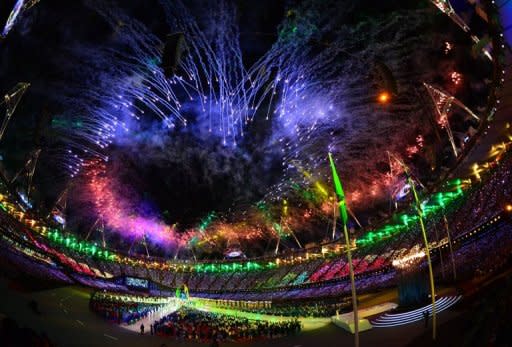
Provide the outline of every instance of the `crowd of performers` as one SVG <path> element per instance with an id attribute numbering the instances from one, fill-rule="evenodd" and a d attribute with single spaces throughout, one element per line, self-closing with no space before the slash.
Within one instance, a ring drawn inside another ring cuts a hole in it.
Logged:
<path id="1" fill-rule="evenodd" d="M 90 305 L 91 310 L 106 319 L 114 322 L 118 324 L 133 324 L 155 312 L 169 302 L 169 299 L 154 297 L 136 296 L 119 294 L 104 292 L 96 292 L 91 296 Z"/>
<path id="2" fill-rule="evenodd" d="M 270 339 L 298 333 L 301 329 L 299 321 L 295 318 L 277 322 L 271 322 L 259 320 L 254 320 L 227 315 L 203 311 L 186 307 L 182 307 L 176 311 L 154 322 L 148 327 L 140 324 L 141 333 L 147 333 L 175 338 L 179 340 L 216 341 L 226 341 L 239 342 L 256 339 Z M 189 300 L 186 287 L 176 293 L 176 298 L 167 298 L 121 294 L 123 293 L 96 292 L 91 296 L 90 303 L 91 310 L 106 319 L 119 324 L 127 324 L 132 325 L 156 312 L 174 299 L 185 301 Z"/>
<path id="3" fill-rule="evenodd" d="M 316 300 L 308 302 L 304 302 L 304 300 L 296 300 L 281 302 L 270 302 L 266 305 L 240 305 L 234 309 L 242 311 L 273 316 L 292 317 L 329 317 L 333 316 L 337 313 L 348 311 L 351 309 L 351 302 L 350 297 L 345 297 L 340 303 L 340 298 L 327 298 L 323 300 Z M 215 304 L 216 307 L 223 307 L 228 308 L 228 305 L 223 305 L 221 300 L 219 304 Z"/>
<path id="4" fill-rule="evenodd" d="M 208 341 L 215 340 L 220 342 L 225 341 L 240 342 L 257 339 L 270 339 L 292 335 L 300 332 L 301 328 L 300 322 L 296 319 L 292 319 L 276 322 L 271 322 L 260 320 L 255 320 L 202 311 L 183 307 L 178 310 L 155 322 L 151 325 L 151 330 L 154 334 L 172 337 L 181 340 L 187 340 Z"/>

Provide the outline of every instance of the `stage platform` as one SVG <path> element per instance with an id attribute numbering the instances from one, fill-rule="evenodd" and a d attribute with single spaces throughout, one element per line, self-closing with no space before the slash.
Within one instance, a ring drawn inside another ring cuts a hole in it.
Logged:
<path id="1" fill-rule="evenodd" d="M 395 303 L 384 303 L 381 304 L 358 310 L 359 320 L 359 330 L 360 332 L 372 329 L 372 326 L 370 322 L 367 318 L 373 316 L 395 309 L 398 305 Z M 331 317 L 331 322 L 337 326 L 342 328 L 352 333 L 355 332 L 353 316 L 353 312 L 342 314 Z"/>

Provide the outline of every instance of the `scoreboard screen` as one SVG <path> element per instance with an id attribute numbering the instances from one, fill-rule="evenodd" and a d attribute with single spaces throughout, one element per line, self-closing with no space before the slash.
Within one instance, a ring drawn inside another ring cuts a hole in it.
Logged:
<path id="1" fill-rule="evenodd" d="M 129 287 L 143 289 L 148 289 L 149 287 L 149 281 L 145 279 L 138 278 L 132 277 L 125 277 L 125 285 Z"/>

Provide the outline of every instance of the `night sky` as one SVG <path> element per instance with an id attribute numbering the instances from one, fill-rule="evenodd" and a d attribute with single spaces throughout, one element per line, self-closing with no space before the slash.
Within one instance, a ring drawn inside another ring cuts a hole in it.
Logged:
<path id="1" fill-rule="evenodd" d="M 444 149 L 448 140 L 439 140 L 431 123 L 425 120 L 431 109 L 417 94 L 423 80 L 429 81 L 471 100 L 487 92 L 481 81 L 488 72 L 484 68 L 469 76 L 464 73 L 464 85 L 455 90 L 446 74 L 455 69 L 460 72 L 471 71 L 473 62 L 462 61 L 459 57 L 469 44 L 455 28 L 445 29 L 450 23 L 425 1 L 388 1 L 377 4 L 373 1 L 320 2 L 316 1 L 238 1 L 230 3 L 235 9 L 244 68 L 248 69 L 276 46 L 284 51 L 308 52 L 296 62 L 305 66 L 304 71 L 311 71 L 311 85 L 325 84 L 324 89 L 312 89 L 308 106 L 315 110 L 327 97 L 343 110 L 342 115 L 328 115 L 328 119 L 311 120 L 306 117 L 295 123 L 302 129 L 315 128 L 306 140 L 294 138 L 287 123 L 276 120 L 265 121 L 266 110 L 276 106 L 267 98 L 235 148 L 226 147 L 220 138 L 204 133 L 204 116 L 192 103 L 184 105 L 182 112 L 192 125 L 167 131 L 160 120 L 147 112 L 139 121 L 130 124 L 130 132 L 119 134 L 105 152 L 109 157 L 106 174 L 116 195 L 130 201 L 131 213 L 158 219 L 183 231 L 193 229 L 212 210 L 222 217 L 222 223 L 239 222 L 250 214 L 249 209 L 262 199 L 276 206 L 273 218 L 277 220 L 281 202 L 276 196 L 277 192 L 291 200 L 297 217 L 314 208 L 324 218 L 321 203 L 304 201 L 290 193 L 294 182 L 308 185 L 297 166 L 291 169 L 282 144 L 290 143 L 303 166 L 330 187 L 327 164 L 318 168 L 330 145 L 344 166 L 342 176 L 349 190 L 371 198 L 362 204 L 354 200 L 354 208 L 362 214 L 363 225 L 373 221 L 371 215 L 389 209 L 389 189 L 378 186 L 390 168 L 389 163 L 382 155 L 386 150 L 401 151 L 416 144 L 419 134 L 425 140 L 424 148 L 407 159 L 422 179 L 434 181 L 440 166 L 452 164 Z M 32 197 L 36 209 L 47 212 L 66 186 L 74 193 L 69 200 L 69 224 L 78 232 L 85 233 L 96 217 L 90 195 L 86 188 L 88 177 L 80 172 L 72 181 L 67 166 L 70 159 L 69 145 L 86 146 L 87 140 L 82 136 L 89 108 L 102 105 L 84 105 L 85 95 L 100 95 L 118 73 L 122 54 L 132 54 L 124 34 L 128 25 L 122 19 L 110 24 L 97 10 L 93 1 L 43 0 L 22 17 L 5 41 L 0 44 L 0 90 L 7 91 L 19 81 L 31 82 L 31 86 L 18 108 L 0 145 L 1 165 L 10 177 L 21 167 L 35 148 L 42 149 L 35 175 Z M 122 17 L 143 23 L 145 29 L 161 41 L 172 31 L 160 2 L 156 0 L 132 0 L 118 2 Z M 385 61 L 394 73 L 401 89 L 396 102 L 386 109 L 375 105 L 373 94 L 378 88 L 369 71 L 377 59 Z M 211 10 L 221 2 L 186 1 L 190 13 L 207 36 L 222 30 L 212 26 Z M 304 242 L 322 240 L 324 231 L 314 233 L 318 221 L 297 221 L 297 229 L 303 228 Z M 418 28 L 405 29 L 392 20 L 408 15 Z M 443 42 L 448 39 L 457 43 L 457 48 L 448 56 L 443 55 Z M 463 134 L 470 125 L 462 115 L 455 125 Z M 315 72 L 315 58 L 327 67 Z M 361 38 L 344 36 L 350 30 L 361 34 Z M 296 41 L 283 37 L 289 27 Z M 2 1 L 1 18 L 5 18 L 7 2 Z M 329 51 L 335 52 L 336 60 L 330 61 Z M 426 175 L 420 173 L 431 168 L 433 172 Z M 379 192 L 371 197 L 371 188 Z"/>

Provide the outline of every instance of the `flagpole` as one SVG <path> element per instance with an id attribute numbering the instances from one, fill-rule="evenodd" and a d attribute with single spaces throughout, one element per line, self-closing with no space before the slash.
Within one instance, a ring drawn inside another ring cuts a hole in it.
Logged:
<path id="1" fill-rule="evenodd" d="M 436 322 L 437 324 L 436 313 L 435 288 L 433 271 L 431 262 L 430 251 L 426 230 L 424 223 L 423 216 L 423 210 L 413 181 L 410 175 L 408 167 L 402 161 L 395 157 L 395 158 L 403 168 L 405 174 L 412 191 L 414 199 L 422 233 L 429 272 L 429 277 L 430 287 L 432 306 L 432 326 L 433 324 L 432 336 L 434 341 L 436 338 Z"/>
<path id="2" fill-rule="evenodd" d="M 351 247 L 346 223 L 344 223 L 344 234 L 346 243 L 347 255 L 349 266 L 350 279 L 351 283 L 351 287 L 353 310 L 354 329 L 355 337 L 355 347 L 359 347 L 359 320 L 358 313 L 357 296 L 356 292 L 354 272 L 351 253 L 350 247 Z"/>
<path id="3" fill-rule="evenodd" d="M 415 189 L 413 185 L 411 185 L 415 196 L 418 214 L 423 237 L 423 240 L 425 244 L 425 250 L 429 272 L 430 287 L 432 303 L 432 314 L 433 334 L 432 336 L 434 341 L 436 338 L 436 310 L 435 293 L 435 289 L 434 278 L 431 260 L 429 246 L 423 219 L 423 214 L 421 211 L 421 204 L 420 206 Z"/>
<path id="4" fill-rule="evenodd" d="M 351 251 L 351 245 L 347 226 L 348 214 L 347 216 L 345 196 L 335 166 L 331 153 L 328 154 L 332 172 L 336 194 L 338 197 L 339 202 L 338 203 L 340 211 L 340 216 L 342 217 L 344 234 L 346 245 L 346 250 L 349 267 L 349 272 L 351 284 L 352 303 L 353 309 L 354 333 L 354 341 L 355 347 L 359 347 L 359 322 L 357 300 L 354 271 L 353 267 Z"/>

